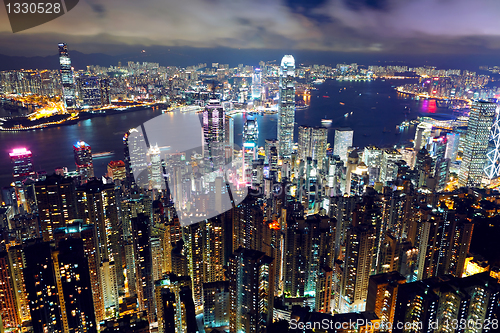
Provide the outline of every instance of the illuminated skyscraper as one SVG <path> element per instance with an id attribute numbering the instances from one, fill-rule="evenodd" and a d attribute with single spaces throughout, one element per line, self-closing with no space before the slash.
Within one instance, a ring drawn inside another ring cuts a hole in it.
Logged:
<path id="1" fill-rule="evenodd" d="M 48 177 L 43 181 L 35 183 L 35 193 L 38 210 L 42 236 L 45 242 L 53 239 L 55 228 L 65 227 L 67 222 L 77 217 L 76 197 L 75 186 L 72 179 L 63 177 L 58 175 L 53 175 Z"/>
<path id="2" fill-rule="evenodd" d="M 148 181 L 147 173 L 139 174 L 134 174 L 134 170 L 147 170 L 147 160 L 146 155 L 148 150 L 144 139 L 143 133 L 134 128 L 128 131 L 123 137 L 124 149 L 124 159 L 127 176 L 127 182 L 130 188 L 134 188 L 137 186 L 141 187 L 146 185 Z"/>
<path id="3" fill-rule="evenodd" d="M 375 231 L 373 227 L 369 225 L 349 226 L 346 235 L 346 252 L 342 282 L 342 295 L 347 303 L 347 310 L 352 311 L 365 311 L 366 299 L 368 291 L 369 278 L 372 264 L 375 236 Z"/>
<path id="4" fill-rule="evenodd" d="M 257 150 L 258 138 L 258 124 L 256 119 L 252 115 L 248 115 L 245 120 L 243 136 L 243 143 L 244 165 L 244 181 L 250 184 L 251 182 L 252 162 L 257 158 L 256 154 Z"/>
<path id="5" fill-rule="evenodd" d="M 14 150 L 9 154 L 13 167 L 13 176 L 15 180 L 21 181 L 27 178 L 35 175 L 32 162 L 32 155 L 31 151 L 30 151 L 25 148 L 19 148 Z"/>
<path id="6" fill-rule="evenodd" d="M 63 89 L 63 98 L 67 109 L 71 109 L 76 108 L 75 87 L 74 79 L 73 74 L 73 70 L 71 66 L 71 60 L 68 53 L 68 49 L 66 43 L 58 44 L 59 48 L 59 52 L 60 70 L 61 78 Z"/>
<path id="7" fill-rule="evenodd" d="M 163 177 L 162 163 L 161 158 L 159 146 L 157 145 L 149 147 L 151 148 L 148 150 L 149 160 L 148 170 L 149 172 L 149 189 L 156 190 L 160 190 L 165 188 L 165 183 Z"/>
<path id="8" fill-rule="evenodd" d="M 18 314 L 16 306 L 16 297 L 15 299 L 13 280 L 10 274 L 9 263 L 9 258 L 7 252 L 0 252 L 0 317 L 2 321 L 4 327 L 8 329 L 15 329 L 20 323 Z"/>
<path id="9" fill-rule="evenodd" d="M 261 99 L 262 91 L 262 72 L 260 68 L 256 68 L 252 76 L 252 99 L 256 100 Z"/>
<path id="10" fill-rule="evenodd" d="M 490 179 L 497 178 L 500 174 L 500 111 L 497 106 L 495 114 L 493 125 L 490 131 L 490 140 L 488 149 L 486 165 L 485 170 L 486 176 Z"/>
<path id="11" fill-rule="evenodd" d="M 299 126 L 298 150 L 298 154 L 299 158 L 305 161 L 309 158 L 317 161 L 318 169 L 322 169 L 323 161 L 326 157 L 327 143 L 327 136 L 328 132 L 327 128 L 321 127 L 317 127 Z"/>
<path id="12" fill-rule="evenodd" d="M 279 157 L 282 158 L 291 156 L 294 136 L 295 108 L 295 61 L 292 55 L 286 55 L 282 58 L 279 75 L 279 93 L 278 116 L 278 124 L 277 133 L 279 144 Z"/>
<path id="13" fill-rule="evenodd" d="M 490 131 L 492 127 L 494 118 L 496 114 L 497 104 L 484 101 L 474 101 L 472 104 L 468 124 L 463 151 L 464 152 L 460 168 L 458 185 L 461 187 L 466 186 L 476 187 L 481 185 L 486 160 L 486 156 L 490 137 Z"/>
<path id="14" fill-rule="evenodd" d="M 83 141 L 78 141 L 73 147 L 76 167 L 82 181 L 85 182 L 94 177 L 93 160 L 92 155 L 91 148 L 88 144 Z"/>
<path id="15" fill-rule="evenodd" d="M 338 128 L 340 129 L 335 129 L 334 140 L 333 154 L 339 156 L 342 161 L 346 164 L 348 156 L 347 157 L 348 152 L 348 148 L 353 145 L 353 130 L 349 128 Z"/>
<path id="16" fill-rule="evenodd" d="M 208 173 L 223 167 L 225 163 L 225 124 L 226 122 L 224 109 L 223 108 L 218 100 L 210 100 L 207 104 L 202 114 L 202 121 L 204 137 L 203 146 L 203 153 L 206 165 L 205 168 L 207 173 Z"/>

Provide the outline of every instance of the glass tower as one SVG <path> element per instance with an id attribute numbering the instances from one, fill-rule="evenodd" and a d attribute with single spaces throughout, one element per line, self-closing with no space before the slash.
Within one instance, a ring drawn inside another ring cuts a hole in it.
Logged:
<path id="1" fill-rule="evenodd" d="M 67 109 L 71 109 L 76 107 L 75 91 L 75 87 L 72 67 L 71 66 L 71 60 L 69 56 L 67 47 L 66 43 L 58 44 L 59 48 L 59 52 L 60 70 L 61 78 L 63 89 L 63 97 L 65 105 Z"/>
<path id="2" fill-rule="evenodd" d="M 464 154 L 460 168 L 458 185 L 461 187 L 468 186 L 475 187 L 480 186 L 484 170 L 491 129 L 496 112 L 497 104 L 484 101 L 474 101 L 471 108 L 464 146 Z"/>
<path id="3" fill-rule="evenodd" d="M 279 75 L 279 93 L 278 116 L 278 127 L 277 129 L 279 145 L 279 158 L 291 156 L 292 151 L 294 130 L 295 114 L 295 61 L 292 55 L 286 55 L 282 58 Z"/>

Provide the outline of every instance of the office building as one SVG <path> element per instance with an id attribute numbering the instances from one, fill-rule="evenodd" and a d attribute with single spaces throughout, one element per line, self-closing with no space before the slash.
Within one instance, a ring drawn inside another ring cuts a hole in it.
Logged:
<path id="1" fill-rule="evenodd" d="M 279 158 L 291 157 L 294 138 L 295 108 L 295 60 L 292 55 L 286 55 L 282 58 L 279 73 L 279 92 L 277 132 L 279 145 Z"/>
<path id="2" fill-rule="evenodd" d="M 113 180 L 114 181 L 118 180 L 123 181 L 125 180 L 127 175 L 126 170 L 125 163 L 121 160 L 117 161 L 112 161 L 108 163 L 107 170 L 108 177 L 112 178 Z"/>
<path id="3" fill-rule="evenodd" d="M 496 113 L 497 105 L 494 103 L 482 101 L 475 101 L 472 103 L 464 145 L 464 152 L 460 168 L 458 185 L 462 187 L 466 186 L 477 187 L 481 185 L 487 156 L 486 157 L 490 137 L 490 133 Z"/>
<path id="4" fill-rule="evenodd" d="M 75 93 L 75 85 L 73 73 L 73 70 L 71 66 L 71 60 L 69 56 L 68 49 L 66 43 L 58 43 L 59 51 L 60 72 L 63 89 L 63 98 L 65 105 L 66 109 L 73 109 L 77 107 Z"/>
<path id="5" fill-rule="evenodd" d="M 91 108 L 101 106 L 101 90 L 100 81 L 98 77 L 93 77 L 85 76 L 78 79 L 80 105 L 84 108 Z"/>
<path id="6" fill-rule="evenodd" d="M 328 147 L 328 143 L 327 138 L 328 132 L 327 128 L 321 127 L 317 127 L 299 126 L 298 151 L 298 155 L 301 160 L 306 161 L 308 157 L 313 160 L 317 161 L 317 165 L 318 169 L 322 168 L 324 161 L 326 157 L 326 151 Z"/>
<path id="7" fill-rule="evenodd" d="M 342 161 L 346 164 L 348 156 L 348 148 L 353 146 L 353 130 L 349 128 L 339 128 L 335 130 L 334 139 L 333 154 L 339 156 Z"/>
<path id="8" fill-rule="evenodd" d="M 202 122 L 204 138 L 203 143 L 203 153 L 206 173 L 210 173 L 217 170 L 225 165 L 225 148 L 226 144 L 225 135 L 225 125 L 226 121 L 225 112 L 223 108 L 218 100 L 209 100 L 202 113 Z"/>
<path id="9" fill-rule="evenodd" d="M 34 177 L 35 173 L 32 162 L 32 152 L 24 148 L 14 149 L 9 155 L 13 166 L 13 176 L 15 181 L 21 181 L 29 177 Z"/>
<path id="10" fill-rule="evenodd" d="M 91 148 L 88 144 L 83 141 L 79 141 L 73 146 L 76 168 L 82 182 L 85 182 L 94 177 L 94 173 L 92 153 Z"/>

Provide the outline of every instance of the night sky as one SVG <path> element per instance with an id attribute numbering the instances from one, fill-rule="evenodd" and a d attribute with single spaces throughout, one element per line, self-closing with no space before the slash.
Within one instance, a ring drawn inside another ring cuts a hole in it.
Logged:
<path id="1" fill-rule="evenodd" d="M 10 55 L 43 56 L 55 54 L 54 44 L 63 41 L 73 50 L 85 53 L 102 53 L 114 55 L 145 49 L 166 46 L 209 48 L 310 50 L 375 54 L 407 54 L 490 55 L 500 54 L 500 1 L 495 0 L 280 0 L 80 0 L 79 4 L 67 14 L 46 24 L 15 34 L 11 32 L 5 8 L 0 8 L 0 54 Z"/>

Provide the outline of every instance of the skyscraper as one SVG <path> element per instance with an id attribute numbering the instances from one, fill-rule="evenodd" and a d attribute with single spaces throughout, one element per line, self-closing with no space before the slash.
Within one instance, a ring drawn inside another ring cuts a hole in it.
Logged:
<path id="1" fill-rule="evenodd" d="M 327 136 L 328 132 L 327 128 L 323 127 L 318 127 L 300 126 L 299 129 L 298 148 L 298 152 L 299 158 L 305 161 L 309 158 L 317 161 L 318 169 L 322 169 L 323 161 L 326 157 L 327 143 Z"/>
<path id="2" fill-rule="evenodd" d="M 279 93 L 278 116 L 278 127 L 277 129 L 279 145 L 279 158 L 289 157 L 292 153 L 294 131 L 295 113 L 295 61 L 292 55 L 286 55 L 282 58 L 279 75 Z"/>
<path id="3" fill-rule="evenodd" d="M 336 129 L 335 128 L 334 141 L 333 154 L 339 156 L 342 161 L 346 164 L 348 156 L 347 157 L 348 150 L 353 144 L 353 130 L 349 128 L 340 128 Z"/>
<path id="4" fill-rule="evenodd" d="M 247 115 L 245 122 L 243 136 L 243 143 L 244 165 L 244 180 L 247 184 L 251 184 L 251 179 L 252 165 L 253 161 L 257 158 L 256 154 L 257 150 L 258 138 L 258 125 L 256 120 L 253 115 Z"/>
<path id="5" fill-rule="evenodd" d="M 73 70 L 71 66 L 71 60 L 69 56 L 68 49 L 66 43 L 58 43 L 59 51 L 60 71 L 62 84 L 63 88 L 63 97 L 65 105 L 67 109 L 71 109 L 76 108 L 75 90 L 75 86 L 73 74 Z"/>
<path id="6" fill-rule="evenodd" d="M 83 182 L 90 180 L 88 179 L 94 177 L 93 161 L 92 156 L 91 148 L 88 144 L 83 141 L 78 141 L 73 147 L 76 167 L 82 181 Z"/>
<path id="7" fill-rule="evenodd" d="M 67 222 L 77 217 L 76 197 L 75 186 L 72 179 L 63 177 L 55 174 L 48 177 L 43 181 L 35 183 L 35 193 L 41 227 L 41 231 L 44 241 L 49 241 L 53 239 L 55 228 L 65 227 Z"/>
<path id="8" fill-rule="evenodd" d="M 490 131 L 490 140 L 488 149 L 486 165 L 484 170 L 486 175 L 490 180 L 499 176 L 500 176 L 500 111 L 497 106 L 495 113 L 493 125 Z"/>
<path id="9" fill-rule="evenodd" d="M 461 187 L 466 186 L 476 187 L 481 185 L 486 159 L 486 155 L 488 147 L 491 129 L 496 112 L 497 106 L 495 103 L 483 101 L 475 101 L 472 103 L 464 146 L 464 154 L 460 168 L 458 185 Z"/>
<path id="10" fill-rule="evenodd" d="M 13 176 L 15 180 L 21 181 L 28 177 L 35 175 L 32 162 L 32 155 L 31 151 L 30 151 L 25 148 L 19 148 L 14 150 L 9 154 L 13 167 Z"/>
<path id="11" fill-rule="evenodd" d="M 207 104 L 202 114 L 202 121 L 204 138 L 203 145 L 203 153 L 206 165 L 205 166 L 206 173 L 209 173 L 223 167 L 225 163 L 225 125 L 226 121 L 225 116 L 225 111 L 218 100 L 210 100 Z"/>
<path id="12" fill-rule="evenodd" d="M 272 319 L 272 314 L 274 294 L 273 278 L 270 273 L 270 265 L 273 259 L 259 251 L 239 248 L 230 260 L 228 270 L 230 298 L 230 332 L 265 332 L 267 325 L 271 323 Z"/>
<path id="13" fill-rule="evenodd" d="M 123 137 L 124 149 L 124 159 L 127 176 L 127 180 L 128 186 L 134 189 L 136 186 L 142 187 L 148 183 L 147 171 L 140 174 L 134 174 L 134 170 L 143 170 L 147 169 L 147 160 L 146 156 L 148 149 L 144 138 L 143 133 L 132 127 Z"/>
<path id="14" fill-rule="evenodd" d="M 13 280 L 10 274 L 8 252 L 0 252 L 0 317 L 4 326 L 9 329 L 15 329 L 20 323 L 16 306 L 16 301 L 15 297 L 14 290 Z"/>

